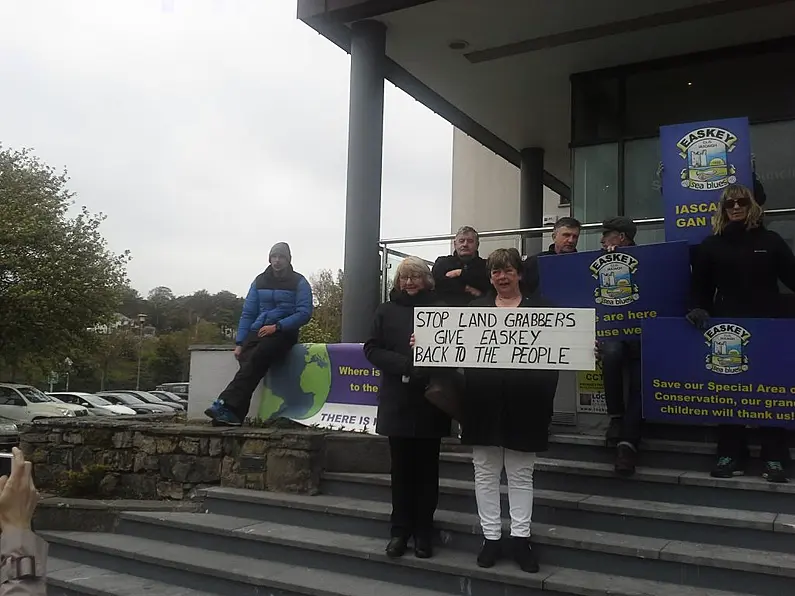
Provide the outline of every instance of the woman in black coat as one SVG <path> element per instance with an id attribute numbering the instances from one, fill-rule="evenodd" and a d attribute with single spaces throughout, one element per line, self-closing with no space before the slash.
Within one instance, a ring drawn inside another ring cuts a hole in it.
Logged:
<path id="1" fill-rule="evenodd" d="M 429 558 L 432 554 L 433 519 L 438 502 L 439 480 L 439 458 L 441 438 L 450 434 L 451 419 L 424 397 L 429 378 L 426 373 L 413 367 L 410 343 L 414 324 L 414 306 L 434 306 L 433 279 L 428 265 L 418 257 L 408 257 L 398 266 L 389 302 L 380 305 L 375 314 L 370 338 L 363 347 L 368 360 L 382 372 L 376 428 L 378 434 L 389 437 L 391 460 L 392 510 L 391 523 L 391 537 L 386 550 L 389 557 L 400 557 L 406 552 L 409 539 L 413 536 L 416 557 Z"/>
<path id="2" fill-rule="evenodd" d="M 777 233 L 766 229 L 762 223 L 763 212 L 749 189 L 740 185 L 730 185 L 722 193 L 719 210 L 713 217 L 713 235 L 705 238 L 694 253 L 691 284 L 694 295 L 695 308 L 687 315 L 688 320 L 699 328 L 706 328 L 709 317 L 750 318 L 776 318 L 784 316 L 779 280 L 795 293 L 795 257 L 790 247 Z M 717 461 L 711 475 L 721 479 L 743 474 L 748 454 L 747 428 L 742 425 L 720 425 L 719 429 Z M 788 433 L 785 428 L 768 426 L 760 429 L 761 456 L 765 463 L 764 477 L 771 482 L 782 483 L 787 481 L 786 467 L 789 461 Z"/>
<path id="3" fill-rule="evenodd" d="M 558 370 L 487 369 L 465 369 L 466 387 L 463 406 L 462 443 L 473 446 L 476 496 L 484 539 L 477 561 L 480 567 L 491 567 L 496 563 L 500 550 L 501 531 L 500 482 L 503 468 L 507 477 L 511 522 L 511 543 L 513 557 L 524 571 L 534 573 L 539 570 L 538 562 L 530 544 L 535 454 L 546 450 L 558 378 Z M 519 253 L 514 249 L 498 249 L 488 257 L 491 282 L 497 293 L 471 302 L 472 307 L 520 308 L 550 306 L 536 296 L 523 296 L 520 290 L 522 263 Z"/>

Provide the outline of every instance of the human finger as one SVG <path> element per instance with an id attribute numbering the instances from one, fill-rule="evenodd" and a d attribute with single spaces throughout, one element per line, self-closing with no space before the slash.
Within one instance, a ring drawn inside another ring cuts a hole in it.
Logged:
<path id="1" fill-rule="evenodd" d="M 24 473 L 24 466 L 25 462 L 24 455 L 20 449 L 13 447 L 12 452 L 13 457 L 11 464 L 11 472 L 8 480 L 15 483 L 18 482 Z"/>

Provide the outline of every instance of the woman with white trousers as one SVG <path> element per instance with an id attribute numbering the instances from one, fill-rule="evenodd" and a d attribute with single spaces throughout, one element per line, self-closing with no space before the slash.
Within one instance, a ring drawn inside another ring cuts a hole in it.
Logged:
<path id="1" fill-rule="evenodd" d="M 539 571 L 538 560 L 530 545 L 533 502 L 533 476 L 536 453 L 546 451 L 558 376 L 557 370 L 533 370 L 480 368 L 465 370 L 466 386 L 463 402 L 462 443 L 472 446 L 477 504 L 484 540 L 477 561 L 480 567 L 493 567 L 501 554 L 502 526 L 500 488 L 502 469 L 506 472 L 511 523 L 510 544 L 512 556 L 524 572 L 535 573 Z M 471 307 L 520 308 L 550 306 L 537 296 L 523 296 L 519 286 L 522 268 L 521 257 L 516 249 L 498 249 L 489 256 L 488 268 L 495 293 L 471 302 Z"/>

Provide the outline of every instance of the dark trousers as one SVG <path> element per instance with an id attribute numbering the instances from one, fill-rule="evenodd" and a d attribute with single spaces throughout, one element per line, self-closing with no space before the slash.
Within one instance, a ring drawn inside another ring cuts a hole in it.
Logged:
<path id="1" fill-rule="evenodd" d="M 251 332 L 243 344 L 239 359 L 239 369 L 233 379 L 219 397 L 230 410 L 242 420 L 248 413 L 253 392 L 266 374 L 273 363 L 283 359 L 297 341 L 297 334 L 280 332 L 261 338 L 257 337 L 256 332 Z"/>
<path id="2" fill-rule="evenodd" d="M 618 438 L 619 442 L 628 442 L 637 448 L 641 438 L 642 424 L 641 374 L 640 343 L 625 341 L 605 341 L 600 343 L 600 348 L 607 409 L 611 418 L 620 418 L 622 421 L 620 434 Z"/>
<path id="3" fill-rule="evenodd" d="M 748 437 L 749 429 L 739 425 L 721 425 L 718 429 L 718 457 L 730 457 L 736 459 L 748 459 L 749 455 L 748 444 Z M 757 432 L 760 439 L 761 449 L 761 460 L 766 461 L 777 461 L 785 464 L 789 463 L 790 457 L 788 442 L 788 433 L 786 429 L 778 427 L 760 427 Z"/>
<path id="4" fill-rule="evenodd" d="M 392 509 L 391 522 L 391 537 L 424 537 L 430 539 L 433 532 L 433 520 L 439 497 L 439 473 L 440 439 L 390 437 Z"/>

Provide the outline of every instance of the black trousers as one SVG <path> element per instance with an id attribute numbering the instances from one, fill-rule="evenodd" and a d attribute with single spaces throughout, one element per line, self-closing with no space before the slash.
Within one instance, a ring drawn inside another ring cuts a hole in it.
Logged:
<path id="1" fill-rule="evenodd" d="M 289 351 L 297 342 L 297 334 L 280 332 L 261 338 L 257 337 L 256 332 L 252 332 L 243 343 L 241 353 L 239 357 L 239 370 L 227 387 L 219 396 L 230 410 L 242 420 L 248 413 L 253 392 L 266 374 L 273 363 L 283 359 Z"/>
<path id="2" fill-rule="evenodd" d="M 391 537 L 421 537 L 430 539 L 433 533 L 433 520 L 439 497 L 439 473 L 440 439 L 390 437 L 392 506 L 391 525 Z"/>
<path id="3" fill-rule="evenodd" d="M 748 441 L 749 428 L 738 425 L 721 425 L 718 429 L 718 444 L 717 451 L 719 457 L 729 457 L 737 459 L 745 459 L 749 458 Z M 785 428 L 775 427 L 760 427 L 757 432 L 760 439 L 761 449 L 761 460 L 766 461 L 776 461 L 786 464 L 790 462 L 790 456 L 788 444 L 788 432 Z"/>
<path id="4" fill-rule="evenodd" d="M 609 416 L 622 419 L 621 432 L 618 440 L 628 442 L 637 448 L 641 438 L 642 427 L 641 369 L 640 346 L 639 342 L 619 341 L 603 341 L 600 345 L 606 404 Z"/>

